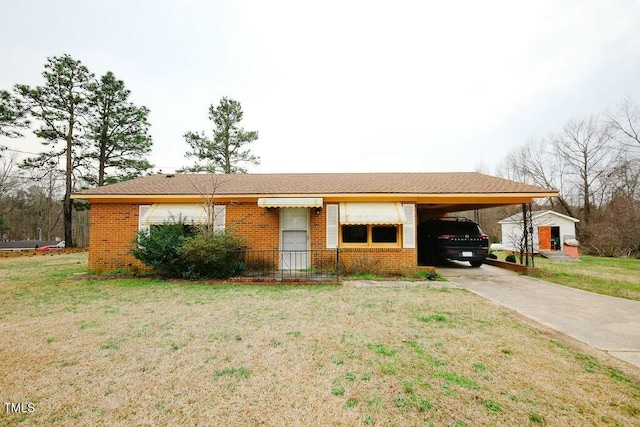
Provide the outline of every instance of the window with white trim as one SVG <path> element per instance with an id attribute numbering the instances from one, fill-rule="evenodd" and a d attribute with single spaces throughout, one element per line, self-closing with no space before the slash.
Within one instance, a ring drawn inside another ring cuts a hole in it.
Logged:
<path id="1" fill-rule="evenodd" d="M 148 230 L 150 226 L 157 225 L 161 225 L 168 222 L 174 222 L 180 220 L 187 224 L 195 226 L 207 224 L 209 221 L 213 221 L 214 230 L 221 231 L 225 230 L 226 216 L 226 205 L 213 205 L 213 210 L 210 214 L 205 206 L 197 203 L 185 204 L 160 203 L 151 205 L 139 205 L 139 222 L 138 226 L 139 230 Z"/>
<path id="2" fill-rule="evenodd" d="M 344 224 L 340 226 L 340 240 L 341 246 L 399 246 L 400 238 L 399 234 L 400 228 L 398 225 L 390 224 Z"/>
<path id="3" fill-rule="evenodd" d="M 415 248 L 415 204 L 365 202 L 355 202 L 351 203 L 326 204 L 326 248 L 349 247 L 394 247 Z"/>

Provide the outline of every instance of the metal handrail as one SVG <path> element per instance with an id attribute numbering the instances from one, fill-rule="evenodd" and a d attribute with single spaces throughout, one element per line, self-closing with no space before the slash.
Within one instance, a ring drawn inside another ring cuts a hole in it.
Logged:
<path id="1" fill-rule="evenodd" d="M 299 279 L 319 281 L 330 280 L 339 281 L 339 249 L 305 250 L 275 250 L 244 249 L 240 255 L 240 260 L 244 262 L 246 269 L 244 276 L 256 278 L 274 278 L 282 280 Z"/>

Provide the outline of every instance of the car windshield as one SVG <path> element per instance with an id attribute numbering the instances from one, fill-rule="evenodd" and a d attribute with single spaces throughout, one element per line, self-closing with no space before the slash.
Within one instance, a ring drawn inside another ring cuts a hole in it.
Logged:
<path id="1" fill-rule="evenodd" d="M 465 235 L 463 234 L 476 235 L 481 234 L 481 232 L 476 224 L 471 222 L 443 222 L 440 234 L 455 235 Z"/>

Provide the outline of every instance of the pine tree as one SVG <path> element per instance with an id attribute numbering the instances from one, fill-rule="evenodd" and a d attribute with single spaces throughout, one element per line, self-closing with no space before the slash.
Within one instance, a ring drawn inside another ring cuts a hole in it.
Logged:
<path id="1" fill-rule="evenodd" d="M 152 140 L 149 134 L 148 109 L 143 106 L 139 107 L 129 101 L 130 90 L 126 89 L 123 81 L 117 79 L 112 72 L 107 72 L 99 81 L 90 85 L 90 94 L 88 100 L 90 112 L 89 119 L 89 138 L 92 142 L 92 148 L 87 156 L 97 162 L 97 176 L 90 176 L 88 180 L 100 186 L 110 183 L 138 177 L 153 167 L 144 157 L 150 152 L 152 145 Z"/>
<path id="2" fill-rule="evenodd" d="M 197 165 L 187 170 L 194 171 L 208 170 L 212 172 L 219 171 L 226 173 L 246 173 L 246 169 L 239 164 L 244 163 L 259 164 L 259 157 L 252 154 L 245 146 L 258 138 L 258 131 L 245 131 L 239 124 L 243 117 L 243 112 L 239 102 L 224 96 L 217 107 L 211 105 L 209 109 L 209 119 L 214 122 L 213 139 L 207 137 L 204 132 L 197 133 L 193 132 L 184 133 L 184 138 L 192 150 L 185 153 L 189 157 L 195 157 L 206 162 L 205 166 Z"/>
<path id="3" fill-rule="evenodd" d="M 0 136 L 15 138 L 23 136 L 17 129 L 23 128 L 27 128 L 30 124 L 26 117 L 27 113 L 26 109 L 20 101 L 20 99 L 12 96 L 8 91 L 0 90 Z"/>
<path id="4" fill-rule="evenodd" d="M 65 191 L 63 204 L 64 236 L 67 247 L 73 246 L 72 237 L 72 204 L 71 195 L 78 172 L 87 166 L 87 159 L 84 155 L 88 147 L 88 142 L 82 126 L 88 116 L 88 88 L 93 76 L 81 62 L 66 54 L 60 57 L 48 57 L 43 74 L 45 81 L 44 86 L 31 87 L 26 85 L 16 85 L 15 89 L 33 117 L 41 125 L 34 132 L 49 150 L 41 153 L 36 157 L 26 159 L 20 167 L 32 169 L 48 168 L 57 166 L 59 158 L 64 157 Z"/>

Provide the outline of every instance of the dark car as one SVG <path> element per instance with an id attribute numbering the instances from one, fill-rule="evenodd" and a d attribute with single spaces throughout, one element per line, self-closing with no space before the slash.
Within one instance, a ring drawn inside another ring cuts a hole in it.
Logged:
<path id="1" fill-rule="evenodd" d="M 419 263 L 423 265 L 433 265 L 448 259 L 452 260 L 469 261 L 472 267 L 478 267 L 482 265 L 489 251 L 489 241 L 488 236 L 484 234 L 477 223 L 466 218 L 458 217 L 448 217 L 423 222 L 418 225 L 418 255 Z"/>

